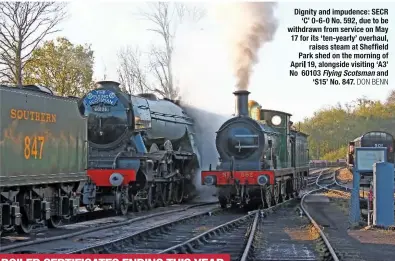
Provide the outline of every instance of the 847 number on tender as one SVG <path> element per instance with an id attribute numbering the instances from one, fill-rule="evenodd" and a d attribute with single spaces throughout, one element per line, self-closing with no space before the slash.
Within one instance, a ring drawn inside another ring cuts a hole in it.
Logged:
<path id="1" fill-rule="evenodd" d="M 25 136 L 24 141 L 24 156 L 26 160 L 30 159 L 33 155 L 34 159 L 40 159 L 41 161 L 43 154 L 43 149 L 45 141 L 45 138 L 42 136 Z"/>

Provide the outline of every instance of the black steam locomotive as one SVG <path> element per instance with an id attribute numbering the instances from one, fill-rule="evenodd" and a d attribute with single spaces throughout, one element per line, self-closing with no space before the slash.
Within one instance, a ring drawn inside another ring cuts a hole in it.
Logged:
<path id="1" fill-rule="evenodd" d="M 88 180 L 83 189 L 83 204 L 92 212 L 96 206 L 103 208 L 114 208 L 118 213 L 126 214 L 130 205 L 137 211 L 143 207 L 151 208 L 159 204 L 166 205 L 170 202 L 180 203 L 187 198 L 193 189 L 192 180 L 195 170 L 199 167 L 198 152 L 194 142 L 193 127 L 193 120 L 174 102 L 166 99 L 158 100 L 154 94 L 144 94 L 133 96 L 121 91 L 118 83 L 110 81 L 97 82 L 97 89 L 91 91 L 82 98 L 79 106 L 80 112 L 88 118 L 88 136 L 89 144 L 87 176 Z"/>
<path id="2" fill-rule="evenodd" d="M 248 105 L 248 91 L 236 91 L 236 117 L 225 122 L 217 132 L 216 141 L 216 147 L 220 157 L 220 161 L 215 170 L 203 171 L 201 175 L 203 185 L 212 185 L 218 187 L 218 195 L 221 206 L 226 208 L 227 204 L 244 206 L 262 204 L 269 207 L 287 198 L 294 197 L 305 185 L 304 177 L 309 174 L 307 135 L 294 129 L 290 120 L 291 115 L 284 112 L 261 109 L 260 105 L 253 101 Z"/>

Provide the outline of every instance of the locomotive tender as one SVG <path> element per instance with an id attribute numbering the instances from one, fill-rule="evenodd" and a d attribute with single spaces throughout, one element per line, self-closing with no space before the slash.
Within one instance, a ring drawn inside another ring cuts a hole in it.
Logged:
<path id="1" fill-rule="evenodd" d="M 64 218 L 69 218 L 76 213 L 79 206 L 79 194 L 86 179 L 87 149 L 87 121 L 79 112 L 76 99 L 56 96 L 48 88 L 32 85 L 21 87 L 0 86 L 0 232 L 14 228 L 21 233 L 30 233 L 33 223 L 44 222 L 50 227 L 57 227 Z"/>
<path id="2" fill-rule="evenodd" d="M 395 153 L 394 151 L 395 141 L 394 137 L 390 133 L 381 131 L 370 131 L 351 141 L 350 141 L 348 146 L 347 165 L 348 169 L 352 171 L 352 169 L 354 164 L 355 148 L 360 147 L 387 147 L 387 162 L 394 163 Z M 373 178 L 373 172 L 369 173 L 364 173 L 361 177 L 360 183 L 361 187 L 369 187 L 371 182 Z"/>
<path id="3" fill-rule="evenodd" d="M 262 205 L 269 207 L 287 198 L 294 197 L 306 185 L 304 177 L 309 174 L 307 135 L 294 129 L 290 120 L 291 115 L 284 112 L 261 109 L 260 105 L 253 101 L 248 102 L 249 91 L 240 90 L 234 92 L 236 99 L 236 111 L 235 116 L 224 123 L 217 132 L 216 141 L 216 147 L 220 157 L 215 170 L 202 171 L 201 175 L 202 185 L 216 186 L 220 204 L 224 209 L 229 203 L 233 206 L 251 206 Z"/>
<path id="4" fill-rule="evenodd" d="M 98 88 L 87 93 L 81 100 L 79 107 L 82 114 L 88 118 L 88 130 L 89 150 L 87 174 L 89 178 L 83 189 L 83 203 L 91 212 L 97 206 L 104 208 L 112 207 L 119 213 L 125 215 L 131 205 L 136 212 L 144 206 L 149 209 L 158 205 L 166 205 L 170 202 L 180 203 L 188 197 L 193 188 L 192 180 L 195 170 L 199 167 L 198 152 L 195 142 L 192 119 L 174 102 L 166 99 L 158 100 L 154 94 L 142 94 L 135 96 L 122 92 L 117 82 L 107 81 L 97 82 Z"/>

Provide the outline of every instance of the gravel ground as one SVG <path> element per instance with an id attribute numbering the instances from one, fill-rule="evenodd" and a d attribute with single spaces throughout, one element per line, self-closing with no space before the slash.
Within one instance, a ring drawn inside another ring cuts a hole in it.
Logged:
<path id="1" fill-rule="evenodd" d="M 316 245 L 319 235 L 311 225 L 307 217 L 299 217 L 298 202 L 293 202 L 285 208 L 285 206 L 268 215 L 263 221 L 258 224 L 257 238 L 254 245 L 254 260 L 260 261 L 267 260 L 319 260 L 319 254 L 316 250 L 317 246 Z"/>
<path id="2" fill-rule="evenodd" d="M 339 172 L 339 174 L 337 176 L 338 181 L 345 182 L 349 182 L 353 180 L 353 176 L 350 170 L 346 169 L 341 169 Z"/>

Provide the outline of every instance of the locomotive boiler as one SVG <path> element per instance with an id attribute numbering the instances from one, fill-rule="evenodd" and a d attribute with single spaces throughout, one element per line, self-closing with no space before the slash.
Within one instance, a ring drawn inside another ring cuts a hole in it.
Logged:
<path id="1" fill-rule="evenodd" d="M 89 210 L 93 210 L 96 206 L 113 208 L 120 213 L 126 214 L 130 204 L 137 211 L 144 207 L 151 208 L 158 204 L 165 205 L 171 202 L 179 202 L 188 197 L 189 192 L 193 189 L 191 180 L 195 170 L 199 165 L 193 131 L 193 121 L 175 102 L 165 99 L 158 99 L 154 94 L 142 94 L 134 96 L 121 91 L 118 83 L 110 81 L 97 82 L 97 88 L 88 93 L 80 101 L 80 112 L 88 118 L 88 135 L 89 145 L 88 168 L 87 173 L 90 179 L 84 188 L 83 203 Z"/>
<path id="2" fill-rule="evenodd" d="M 51 228 L 58 227 L 62 219 L 67 219 L 76 214 L 79 207 L 79 201 L 78 194 L 86 180 L 87 148 L 87 120 L 79 113 L 76 99 L 57 96 L 46 87 L 31 85 L 20 87 L 0 86 L 0 232 L 16 229 L 19 233 L 29 233 L 35 223 L 45 223 Z"/>
<path id="3" fill-rule="evenodd" d="M 235 206 L 253 206 L 260 204 L 267 206 L 271 206 L 287 198 L 294 197 L 305 185 L 304 177 L 308 175 L 308 158 L 307 135 L 295 130 L 290 119 L 291 115 L 287 113 L 278 111 L 261 109 L 260 105 L 253 101 L 248 101 L 249 92 L 244 90 L 234 92 L 236 99 L 236 108 L 235 117 L 228 120 L 217 130 L 216 141 L 216 147 L 220 158 L 215 170 L 202 171 L 202 185 L 217 186 L 219 202 L 223 208 L 229 204 Z"/>

